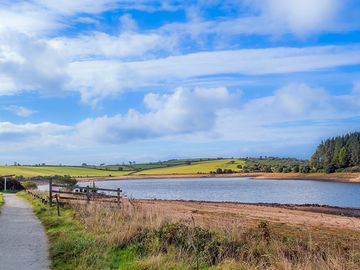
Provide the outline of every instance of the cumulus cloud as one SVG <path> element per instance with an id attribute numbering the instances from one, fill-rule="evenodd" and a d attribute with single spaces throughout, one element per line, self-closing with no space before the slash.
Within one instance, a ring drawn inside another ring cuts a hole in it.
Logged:
<path id="1" fill-rule="evenodd" d="M 242 108 L 224 111 L 220 114 L 215 129 L 221 133 L 224 138 L 228 139 L 258 142 L 265 141 L 273 143 L 277 142 L 296 143 L 297 140 L 312 140 L 320 134 L 329 135 L 329 131 L 335 132 L 336 128 L 336 124 L 339 120 L 356 118 L 360 117 L 360 105 L 353 102 L 357 97 L 354 91 L 350 92 L 346 95 L 331 95 L 325 88 L 310 86 L 303 83 L 293 83 L 284 86 L 275 91 L 273 95 L 263 97 L 251 100 L 240 107 Z M 340 123 L 341 127 L 345 130 L 350 127 L 344 123 Z M 242 125 L 235 125 L 232 123 L 242 123 Z"/>
<path id="2" fill-rule="evenodd" d="M 149 112 L 143 113 L 133 110 L 124 115 L 107 116 L 87 119 L 77 125 L 78 135 L 82 138 L 100 143 L 122 143 L 134 140 L 167 137 L 176 137 L 184 139 L 184 136 L 190 140 L 211 141 L 220 139 L 253 142 L 288 140 L 294 142 L 302 136 L 309 140 L 313 139 L 315 131 L 325 133 L 333 129 L 332 121 L 351 118 L 360 117 L 360 104 L 354 102 L 358 97 L 356 92 L 350 92 L 346 95 L 332 95 L 323 88 L 300 83 L 291 83 L 276 90 L 273 95 L 252 99 L 246 102 L 241 101 L 238 94 L 233 94 L 225 88 L 197 88 L 193 90 L 178 88 L 170 95 L 148 94 L 144 97 L 144 102 Z"/>
<path id="3" fill-rule="evenodd" d="M 0 122 L 0 134 L 2 150 L 17 147 L 17 149 L 39 148 L 44 149 L 57 145 L 71 149 L 99 149 L 95 147 L 108 147 L 110 152 L 114 150 L 115 144 L 122 148 L 138 146 L 140 153 L 142 146 L 147 147 L 157 141 L 165 141 L 173 143 L 179 147 L 176 142 L 193 144 L 210 145 L 214 146 L 225 141 L 229 146 L 231 141 L 237 145 L 244 145 L 242 149 L 234 150 L 226 149 L 223 153 L 220 146 L 216 147 L 217 154 L 231 152 L 231 155 L 245 153 L 249 154 L 280 153 L 286 150 L 288 154 L 290 149 L 297 149 L 298 153 L 304 154 L 304 146 L 308 147 L 322 138 L 360 128 L 360 108 L 357 82 L 347 94 L 339 95 L 334 95 L 322 87 L 309 85 L 302 83 L 291 83 L 277 89 L 271 95 L 255 98 L 249 100 L 241 99 L 239 93 L 231 91 L 225 87 L 213 88 L 178 88 L 168 94 L 149 93 L 144 96 L 145 112 L 130 109 L 127 113 L 86 119 L 73 126 L 65 126 L 52 123 L 37 123 L 17 124 L 6 122 Z M 181 148 L 174 148 L 174 152 L 181 151 Z M 153 158 L 158 157 L 155 152 Z"/>
<path id="4" fill-rule="evenodd" d="M 105 116 L 93 119 L 87 119 L 76 126 L 79 131 L 79 136 L 100 142 L 117 143 L 122 143 L 131 140 L 153 138 L 182 134 L 188 134 L 210 130 L 214 124 L 219 110 L 230 107 L 239 96 L 235 94 L 231 94 L 226 88 L 209 88 L 211 89 L 197 88 L 191 90 L 183 88 L 177 88 L 171 95 L 147 94 L 144 98 L 144 103 L 150 112 L 142 113 L 130 109 L 126 115 L 116 115 L 112 117 Z"/>

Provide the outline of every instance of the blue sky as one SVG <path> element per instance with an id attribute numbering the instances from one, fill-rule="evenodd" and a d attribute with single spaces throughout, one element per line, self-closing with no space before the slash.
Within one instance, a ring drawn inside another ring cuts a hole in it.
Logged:
<path id="1" fill-rule="evenodd" d="M 354 0 L 242 0 L 163 1 L 67 0 L 59 1 L 45 0 L 17 1 L 3 0 L 0 4 L 0 163 L 11 164 L 15 161 L 24 164 L 44 162 L 49 164 L 116 163 L 134 160 L 139 162 L 192 157 L 238 157 L 268 155 L 308 158 L 323 138 L 360 130 L 360 3 Z"/>

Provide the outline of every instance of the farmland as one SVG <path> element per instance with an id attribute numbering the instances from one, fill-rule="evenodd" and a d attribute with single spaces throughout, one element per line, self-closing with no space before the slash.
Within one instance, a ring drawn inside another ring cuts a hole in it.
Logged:
<path id="1" fill-rule="evenodd" d="M 216 159 L 218 160 L 198 161 L 189 163 L 191 164 L 173 166 L 169 167 L 152 169 L 141 171 L 134 174 L 143 175 L 151 175 L 174 174 L 208 174 L 212 171 L 214 172 L 218 169 L 227 170 L 231 170 L 234 172 L 240 172 L 241 170 L 240 168 L 244 165 L 244 161 L 240 159 Z"/>
<path id="2" fill-rule="evenodd" d="M 0 174 L 15 174 L 19 176 L 30 177 L 40 176 L 63 175 L 70 175 L 76 177 L 99 176 L 97 177 L 106 176 L 121 176 L 127 174 L 132 171 L 107 171 L 84 167 L 62 166 L 0 166 Z"/>

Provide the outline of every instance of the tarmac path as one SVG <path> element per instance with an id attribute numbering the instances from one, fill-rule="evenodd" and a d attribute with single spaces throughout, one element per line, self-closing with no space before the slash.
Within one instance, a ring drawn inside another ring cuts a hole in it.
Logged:
<path id="1" fill-rule="evenodd" d="M 21 198 L 13 194 L 3 194 L 5 202 L 0 209 L 0 270 L 42 270 L 49 269 L 48 248 L 48 241 L 43 226 L 34 214 L 31 206 Z"/>

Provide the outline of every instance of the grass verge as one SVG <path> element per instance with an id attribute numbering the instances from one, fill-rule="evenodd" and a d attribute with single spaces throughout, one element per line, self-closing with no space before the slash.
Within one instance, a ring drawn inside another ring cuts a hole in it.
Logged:
<path id="1" fill-rule="evenodd" d="M 0 208 L 4 202 L 3 195 L 0 191 Z"/>
<path id="2" fill-rule="evenodd" d="M 61 209 L 61 217 L 57 216 L 56 207 L 51 208 L 47 205 L 42 204 L 39 200 L 33 199 L 32 196 L 24 192 L 20 192 L 18 195 L 28 201 L 32 206 L 36 215 L 40 220 L 44 226 L 49 240 L 49 253 L 51 261 L 51 269 L 109 269 L 108 264 L 109 258 L 106 256 L 111 252 L 111 248 L 106 245 L 92 233 L 86 231 L 83 225 L 76 219 L 74 210 L 69 207 Z"/>

